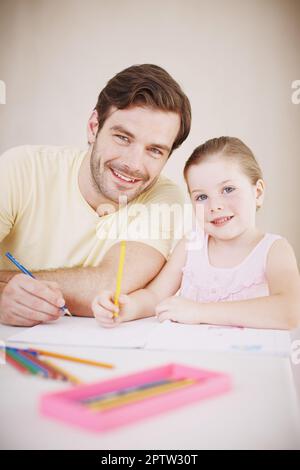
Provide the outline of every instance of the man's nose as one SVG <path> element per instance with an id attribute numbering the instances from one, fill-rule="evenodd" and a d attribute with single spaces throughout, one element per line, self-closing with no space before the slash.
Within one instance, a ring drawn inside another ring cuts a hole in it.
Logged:
<path id="1" fill-rule="evenodd" d="M 127 152 L 126 153 L 126 159 L 124 162 L 124 166 L 126 166 L 130 172 L 131 173 L 137 172 L 138 173 L 143 173 L 143 149 L 141 146 L 137 145 L 131 145 Z"/>

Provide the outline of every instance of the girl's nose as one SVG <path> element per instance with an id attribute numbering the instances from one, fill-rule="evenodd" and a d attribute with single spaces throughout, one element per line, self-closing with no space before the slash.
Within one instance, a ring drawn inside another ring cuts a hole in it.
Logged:
<path id="1" fill-rule="evenodd" d="M 211 213 L 220 211 L 224 209 L 224 206 L 220 200 L 214 200 L 216 201 L 211 201 L 210 207 L 210 211 Z"/>

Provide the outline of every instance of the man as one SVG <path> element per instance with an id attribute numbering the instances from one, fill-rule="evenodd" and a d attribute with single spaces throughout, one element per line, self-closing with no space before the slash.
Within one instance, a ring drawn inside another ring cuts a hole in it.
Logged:
<path id="1" fill-rule="evenodd" d="M 65 303 L 74 315 L 92 316 L 91 302 L 98 292 L 115 284 L 119 253 L 119 240 L 123 237 L 120 228 L 115 238 L 109 235 L 119 213 L 119 197 L 126 198 L 129 204 L 136 203 L 146 205 L 164 203 L 171 205 L 182 203 L 181 194 L 175 183 L 159 175 L 171 153 L 186 139 L 190 131 L 191 113 L 189 101 L 179 86 L 166 71 L 156 65 L 146 64 L 127 68 L 111 79 L 99 95 L 97 104 L 88 122 L 88 152 L 66 147 L 22 146 L 7 151 L 0 158 L 0 319 L 5 324 L 31 326 L 60 318 L 60 307 Z M 145 286 L 162 268 L 171 247 L 173 227 L 167 240 L 162 236 L 143 240 L 131 238 L 127 243 L 126 256 L 126 268 L 121 290 L 126 293 Z M 34 272 L 36 279 L 17 272 L 4 255 L 9 250 L 26 268 Z"/>

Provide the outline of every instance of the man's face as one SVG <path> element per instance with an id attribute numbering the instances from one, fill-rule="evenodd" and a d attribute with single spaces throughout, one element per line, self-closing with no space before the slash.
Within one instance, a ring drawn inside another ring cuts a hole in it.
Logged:
<path id="1" fill-rule="evenodd" d="M 134 106 L 123 110 L 112 108 L 111 112 L 99 132 L 92 149 L 90 167 L 94 190 L 117 204 L 120 196 L 126 196 L 128 201 L 132 200 L 155 182 L 167 160 L 180 127 L 180 117 L 176 113 L 157 110 L 151 108 Z"/>

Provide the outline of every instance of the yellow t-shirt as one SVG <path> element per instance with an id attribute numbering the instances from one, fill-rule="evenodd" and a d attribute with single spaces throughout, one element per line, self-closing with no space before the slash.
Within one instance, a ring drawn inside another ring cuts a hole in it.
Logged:
<path id="1" fill-rule="evenodd" d="M 33 146 L 20 146 L 7 151 L 0 158 L 0 270 L 12 270 L 16 269 L 4 255 L 8 251 L 28 269 L 33 271 L 63 268 L 97 266 L 109 248 L 123 238 L 142 242 L 152 246 L 167 258 L 173 243 L 174 225 L 182 223 L 178 209 L 183 206 L 183 196 L 178 186 L 162 175 L 151 188 L 140 195 L 126 207 L 111 214 L 100 217 L 83 198 L 78 185 L 78 172 L 86 151 L 65 147 Z M 160 215 L 156 212 L 160 206 L 178 208 L 171 214 L 169 222 L 162 225 Z"/>

